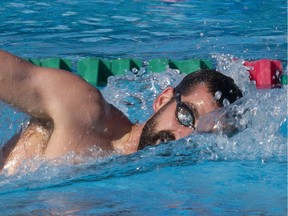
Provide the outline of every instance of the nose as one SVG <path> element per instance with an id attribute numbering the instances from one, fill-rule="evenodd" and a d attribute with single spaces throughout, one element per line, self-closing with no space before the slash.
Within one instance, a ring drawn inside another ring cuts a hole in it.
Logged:
<path id="1" fill-rule="evenodd" d="M 183 138 L 193 133 L 194 131 L 194 129 L 190 127 L 186 127 L 181 125 L 182 126 L 180 126 L 176 129 L 174 133 L 175 135 L 176 140 Z"/>

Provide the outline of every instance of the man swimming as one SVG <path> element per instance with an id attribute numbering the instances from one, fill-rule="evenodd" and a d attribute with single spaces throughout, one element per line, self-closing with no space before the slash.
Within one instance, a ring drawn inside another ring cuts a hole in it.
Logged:
<path id="1" fill-rule="evenodd" d="M 46 159 L 54 159 L 71 152 L 84 156 L 88 154 L 90 149 L 96 146 L 103 155 L 115 152 L 123 154 L 130 154 L 144 148 L 149 145 L 154 145 L 167 141 L 180 139 L 187 136 L 195 131 L 200 117 L 222 106 L 225 99 L 232 103 L 243 95 L 232 79 L 216 71 L 207 69 L 189 74 L 174 88 L 168 87 L 156 98 L 153 104 L 154 114 L 143 124 L 134 124 L 120 111 L 104 99 L 101 92 L 76 75 L 66 71 L 48 68 L 38 67 L 18 57 L 0 50 L 0 99 L 31 116 L 30 122 L 20 133 L 15 135 L 1 150 L 0 159 L 0 168 L 12 174 L 22 161 L 38 157 L 42 157 Z M 220 97 L 214 97 L 216 92 L 221 92 Z"/>

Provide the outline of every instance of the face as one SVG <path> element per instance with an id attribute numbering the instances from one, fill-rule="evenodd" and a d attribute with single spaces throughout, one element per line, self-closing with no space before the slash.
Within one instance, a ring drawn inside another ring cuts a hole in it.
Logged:
<path id="1" fill-rule="evenodd" d="M 181 95 L 179 99 L 180 99 L 185 110 L 187 109 L 188 113 L 193 113 L 195 120 L 194 125 L 189 125 L 182 121 L 182 124 L 180 123 L 182 119 L 177 118 L 176 113 L 176 109 L 178 110 L 182 108 L 177 106 L 177 100 L 173 99 L 170 100 L 161 107 L 145 124 L 141 135 L 138 150 L 142 149 L 149 145 L 155 145 L 161 142 L 166 142 L 172 140 L 176 140 L 185 137 L 194 132 L 195 128 L 196 128 L 200 117 L 218 108 L 219 108 L 212 96 L 205 85 L 197 85 L 189 94 L 185 96 Z M 178 99 L 178 105 L 181 103 Z"/>

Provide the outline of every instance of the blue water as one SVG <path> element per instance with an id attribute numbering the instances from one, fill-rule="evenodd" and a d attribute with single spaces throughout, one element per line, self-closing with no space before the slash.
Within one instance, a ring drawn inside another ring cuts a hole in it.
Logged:
<path id="1" fill-rule="evenodd" d="M 173 4 L 158 0 L 147 1 L 135 0 L 116 1 L 104 0 L 100 1 L 78 0 L 64 1 L 60 0 L 54 1 L 40 1 L 2 0 L 0 10 L 1 15 L 0 32 L 0 47 L 25 57 L 61 57 L 65 56 L 75 58 L 93 55 L 101 57 L 138 57 L 146 60 L 156 57 L 181 58 L 190 57 L 210 57 L 210 53 L 227 53 L 248 59 L 261 58 L 273 58 L 283 60 L 287 60 L 286 50 L 287 46 L 286 40 L 287 18 L 286 12 L 287 4 L 285 0 L 270 1 L 266 0 L 247 1 L 229 0 L 218 2 L 214 0 L 203 1 L 199 0 L 193 1 L 183 1 Z"/>
<path id="2" fill-rule="evenodd" d="M 81 164 L 75 165 L 64 164 L 60 166 L 34 160 L 35 171 L 24 163 L 19 173 L 13 176 L 0 175 L 0 215 L 251 215 L 287 215 L 287 88 L 268 90 L 256 90 L 254 83 L 250 82 L 245 68 L 241 62 L 245 59 L 257 59 L 266 58 L 282 60 L 285 74 L 287 71 L 287 2 L 283 0 L 269 1 L 257 0 L 251 1 L 180 1 L 173 3 L 158 0 L 150 1 L 133 0 L 119 1 L 91 1 L 86 0 L 56 1 L 40 1 L 2 0 L 0 4 L 0 48 L 24 57 L 38 58 L 53 57 L 63 57 L 71 59 L 75 63 L 83 57 L 96 56 L 110 59 L 135 57 L 145 61 L 150 59 L 163 57 L 172 59 L 203 58 L 210 60 L 218 70 L 233 77 L 246 95 L 236 109 L 243 117 L 240 123 L 248 126 L 235 136 L 228 138 L 219 134 L 198 134 L 164 145 L 149 148 L 128 156 L 120 156 L 116 155 L 101 159 L 87 158 Z M 134 121 L 144 122 L 152 112 L 151 104 L 156 95 L 167 86 L 176 84 L 184 76 L 176 71 L 169 70 L 160 74 L 148 74 L 144 68 L 137 74 L 129 73 L 121 77 L 111 77 L 107 87 L 101 90 L 108 101 L 116 105 Z M 24 123 L 28 117 L 0 103 L 0 146 Z M 245 113 L 247 107 L 252 112 Z"/>

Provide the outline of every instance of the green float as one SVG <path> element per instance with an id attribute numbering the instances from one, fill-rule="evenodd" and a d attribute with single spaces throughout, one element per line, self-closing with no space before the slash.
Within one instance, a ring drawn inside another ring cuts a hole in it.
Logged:
<path id="1" fill-rule="evenodd" d="M 182 73 L 188 74 L 196 71 L 203 68 L 212 68 L 212 64 L 208 61 L 204 60 L 193 59 L 183 60 L 173 60 L 161 58 L 153 59 L 149 60 L 147 64 L 144 64 L 142 60 L 136 59 L 119 59 L 109 60 L 91 57 L 81 59 L 77 63 L 77 69 L 76 73 L 92 85 L 97 86 L 103 86 L 107 84 L 107 80 L 109 76 L 117 76 L 122 75 L 129 71 L 138 70 L 142 67 L 146 67 L 148 72 L 158 73 L 166 71 L 169 68 L 174 69 L 178 69 Z M 71 60 L 67 59 L 57 58 L 49 58 L 45 59 L 25 59 L 34 64 L 42 67 L 46 67 L 66 70 L 68 71 L 72 71 L 72 64 Z"/>
<path id="2" fill-rule="evenodd" d="M 288 81 L 287 79 L 287 75 L 282 75 L 281 78 L 281 84 L 283 85 L 287 85 Z"/>
<path id="3" fill-rule="evenodd" d="M 107 80 L 108 77 L 113 75 L 110 69 L 110 61 L 92 57 L 90 58 L 86 58 L 79 61 L 77 67 L 77 73 L 84 79 L 89 83 L 95 86 L 101 86 L 106 84 Z"/>
<path id="4" fill-rule="evenodd" d="M 72 61 L 68 59 L 56 58 L 38 59 L 29 59 L 31 58 L 27 59 L 26 60 L 34 64 L 35 65 L 43 67 L 47 67 L 52 68 L 61 69 L 69 71 L 72 71 Z"/>

